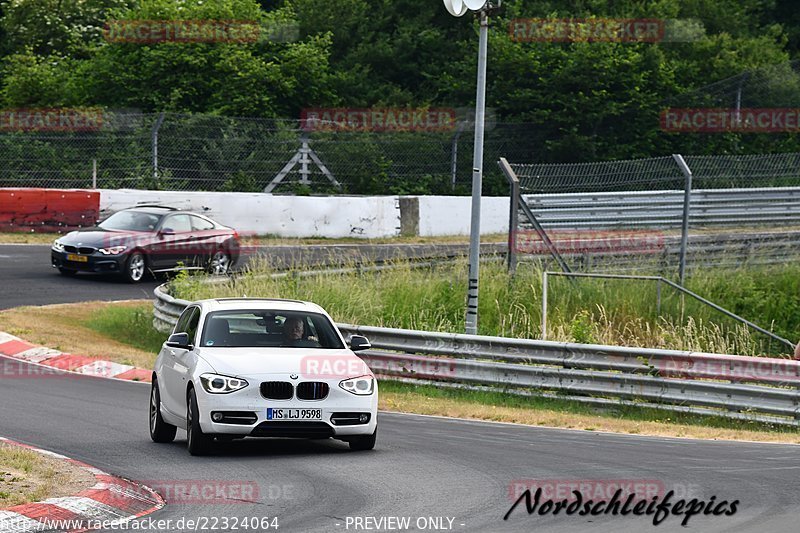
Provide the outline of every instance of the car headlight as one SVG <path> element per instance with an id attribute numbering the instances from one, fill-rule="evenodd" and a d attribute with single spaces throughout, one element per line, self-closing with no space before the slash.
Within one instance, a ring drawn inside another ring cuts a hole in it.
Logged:
<path id="1" fill-rule="evenodd" d="M 208 373 L 200 376 L 200 380 L 204 389 L 209 393 L 214 394 L 227 394 L 244 388 L 248 386 L 248 382 L 242 379 L 221 375 Z"/>
<path id="2" fill-rule="evenodd" d="M 375 380 L 372 376 L 366 375 L 365 376 L 361 376 L 344 380 L 339 383 L 340 388 L 355 395 L 371 395 L 374 391 L 374 384 Z"/>
<path id="3" fill-rule="evenodd" d="M 59 240 L 55 240 L 52 245 L 52 249 L 58 252 L 63 252 L 64 250 L 64 245 Z"/>
<path id="4" fill-rule="evenodd" d="M 102 248 L 98 249 L 98 252 L 104 255 L 118 255 L 125 251 L 127 247 L 125 246 L 112 246 L 114 247 Z"/>

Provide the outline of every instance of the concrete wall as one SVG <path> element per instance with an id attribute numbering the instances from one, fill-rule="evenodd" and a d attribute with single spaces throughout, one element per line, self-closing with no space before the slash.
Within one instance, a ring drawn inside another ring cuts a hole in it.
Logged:
<path id="1" fill-rule="evenodd" d="M 471 220 L 471 197 L 449 196 L 419 196 L 419 215 L 418 234 L 422 236 L 469 235 Z M 481 201 L 481 234 L 502 233 L 508 232 L 509 214 L 509 198 L 499 197 L 483 197 Z"/>
<path id="2" fill-rule="evenodd" d="M 376 238 L 397 236 L 401 234 L 425 236 L 470 235 L 471 198 L 452 196 L 305 197 L 256 193 L 225 193 L 125 190 L 101 190 L 100 209 L 103 215 L 142 203 L 163 204 L 204 213 L 214 219 L 243 233 L 270 234 L 285 237 L 347 237 Z M 485 196 L 482 200 L 481 234 L 508 232 L 509 198 Z"/>
<path id="3" fill-rule="evenodd" d="M 286 237 L 349 237 L 374 238 L 395 236 L 400 234 L 400 213 L 398 197 L 326 197 L 278 196 L 256 193 L 223 193 L 123 190 L 102 190 L 100 208 L 103 213 L 112 212 L 141 203 L 163 204 L 203 213 L 214 219 L 243 233 L 270 234 Z"/>

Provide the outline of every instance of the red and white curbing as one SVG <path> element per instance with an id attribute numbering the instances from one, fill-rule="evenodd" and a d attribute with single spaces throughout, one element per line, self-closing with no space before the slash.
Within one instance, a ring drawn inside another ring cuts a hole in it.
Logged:
<path id="1" fill-rule="evenodd" d="M 151 371 L 132 366 L 80 355 L 68 354 L 42 346 L 37 346 L 7 333 L 0 332 L 0 354 L 17 359 L 63 371 L 65 370 L 88 375 L 134 381 L 151 382 Z"/>
<path id="2" fill-rule="evenodd" d="M 0 442 L 29 449 L 70 463 L 90 472 L 96 479 L 95 485 L 69 497 L 52 498 L 39 502 L 19 505 L 0 512 L 0 531 L 11 531 L 19 533 L 39 532 L 56 526 L 60 532 L 77 533 L 91 530 L 87 527 L 79 525 L 102 522 L 116 526 L 152 513 L 164 507 L 165 501 L 151 488 L 111 475 L 89 465 L 53 452 L 37 448 L 0 437 Z M 63 524 L 74 524 L 71 528 Z"/>

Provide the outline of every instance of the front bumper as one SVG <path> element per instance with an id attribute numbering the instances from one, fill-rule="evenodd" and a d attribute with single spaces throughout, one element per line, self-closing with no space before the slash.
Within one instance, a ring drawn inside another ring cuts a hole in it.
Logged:
<path id="1" fill-rule="evenodd" d="M 209 394 L 201 387 L 196 387 L 196 394 L 200 416 L 200 424 L 204 433 L 213 434 L 261 437 L 338 438 L 373 434 L 377 426 L 378 388 L 369 396 L 357 396 L 332 385 L 328 397 L 322 400 L 267 400 L 260 395 L 258 383 L 251 383 L 247 388 L 230 394 Z M 281 421 L 267 420 L 267 408 L 300 409 L 321 409 L 321 421 Z M 211 412 L 232 412 L 238 415 L 248 415 L 252 419 L 236 424 L 214 422 L 211 418 Z M 343 422 L 343 415 L 351 416 L 365 413 L 369 419 L 367 423 Z"/>
<path id="2" fill-rule="evenodd" d="M 119 273 L 123 271 L 127 255 L 110 256 L 97 253 L 90 255 L 69 254 L 65 252 L 61 252 L 51 249 L 51 265 L 55 268 L 84 272 L 109 273 Z M 68 259 L 70 255 L 76 255 L 87 260 L 84 261 L 77 261 Z"/>

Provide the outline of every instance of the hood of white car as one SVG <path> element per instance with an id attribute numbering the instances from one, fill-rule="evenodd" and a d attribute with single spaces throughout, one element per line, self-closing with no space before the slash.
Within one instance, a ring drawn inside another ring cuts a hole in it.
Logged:
<path id="1" fill-rule="evenodd" d="M 295 375 L 302 379 L 343 379 L 372 373 L 364 362 L 350 350 L 336 350 L 289 348 L 236 348 L 218 347 L 216 348 L 198 348 L 196 353 L 218 373 L 235 377 L 266 379 L 270 376 L 288 376 Z"/>

